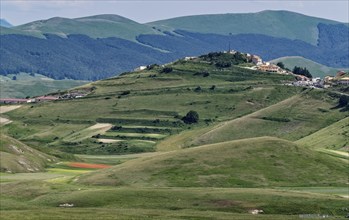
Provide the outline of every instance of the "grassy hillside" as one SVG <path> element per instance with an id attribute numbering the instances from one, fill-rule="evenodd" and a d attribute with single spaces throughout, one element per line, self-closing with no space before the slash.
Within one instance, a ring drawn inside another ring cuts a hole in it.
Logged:
<path id="1" fill-rule="evenodd" d="M 143 159 L 139 159 L 124 163 L 114 168 L 94 173 L 88 174 L 79 178 L 79 182 L 88 184 L 107 185 L 161 186 L 196 187 L 256 187 L 318 185 L 316 186 L 341 185 L 343 186 L 348 182 L 345 173 L 349 174 L 345 163 L 339 160 L 330 158 L 320 153 L 309 150 L 296 145 L 290 142 L 279 139 L 266 137 L 262 137 L 221 143 L 192 148 L 151 157 Z"/>
<path id="2" fill-rule="evenodd" d="M 324 149 L 339 150 L 348 151 L 349 149 L 349 118 L 347 117 L 320 130 L 316 132 L 297 141 L 297 143 L 306 145 L 312 148 L 317 149 Z"/>
<path id="3" fill-rule="evenodd" d="M 212 143 L 217 143 L 223 141 L 235 140 L 243 138 L 247 138 L 263 136 L 273 136 L 282 138 L 293 141 L 300 139 L 317 131 L 343 118 L 348 116 L 348 112 L 337 108 L 338 100 L 328 95 L 326 92 L 314 90 L 312 91 L 306 91 L 299 95 L 294 96 L 278 103 L 238 118 L 221 122 L 209 129 L 205 128 L 201 130 L 196 131 L 195 135 L 187 137 L 186 133 L 171 137 L 159 145 L 164 146 L 171 142 L 176 146 L 186 147 Z M 254 101 L 250 100 L 252 105 Z"/>
<path id="4" fill-rule="evenodd" d="M 170 19 L 152 22 L 147 24 L 162 30 L 176 30 L 176 29 L 202 33 L 213 33 L 226 35 L 233 34 L 245 34 L 249 33 L 269 35 L 270 36 L 301 40 L 315 45 L 317 43 L 318 35 L 318 31 L 317 27 L 318 23 L 333 24 L 339 23 L 334 21 L 319 18 L 311 17 L 287 11 L 264 11 L 256 13 L 226 14 L 189 16 Z"/>
<path id="5" fill-rule="evenodd" d="M 146 25 L 140 24 L 129 19 L 116 15 L 98 15 L 94 16 L 86 17 L 81 18 L 71 19 L 56 17 L 47 20 L 43 20 L 37 21 L 22 25 L 11 28 L 15 30 L 21 31 L 30 35 L 32 33 L 44 35 L 45 34 L 54 34 L 59 36 L 64 37 L 71 34 L 81 34 L 86 35 L 93 38 L 97 38 L 118 37 L 120 38 L 134 41 L 136 37 L 140 34 L 161 34 L 161 32 L 157 31 Z"/>
<path id="6" fill-rule="evenodd" d="M 72 153 L 104 154 L 109 153 L 114 154 L 132 152 L 154 151 L 158 142 L 191 127 L 184 124 L 181 119 L 190 109 L 198 112 L 201 119 L 197 127 L 203 127 L 225 120 L 237 118 L 276 103 L 299 92 L 301 88 L 280 86 L 281 82 L 292 80 L 292 77 L 258 72 L 244 69 L 234 66 L 220 70 L 213 64 L 204 63 L 200 61 L 180 61 L 167 66 L 173 68 L 171 73 L 163 73 L 163 67 L 155 67 L 154 69 L 131 73 L 86 85 L 85 87 L 94 88 L 94 92 L 85 98 L 28 105 L 7 114 L 14 122 L 4 129 L 8 134 L 29 144 L 56 147 L 64 151 Z M 87 128 L 97 123 L 108 123 L 114 125 L 113 129 L 104 133 L 84 135 Z M 104 139 L 112 140 L 107 144 Z M 28 124 L 23 128 L 22 123 Z M 79 137 L 76 141 L 73 137 Z M 202 72 L 206 73 L 205 78 Z"/>
<path id="7" fill-rule="evenodd" d="M 340 217 L 345 215 L 343 208 L 347 205 L 347 200 L 338 196 L 315 193 L 273 189 L 205 188 L 163 188 L 155 187 L 151 188 L 99 187 L 89 187 L 52 181 L 38 181 L 28 180 L 24 182 L 3 184 L 1 194 L 1 209 L 2 219 L 16 219 L 20 218 L 33 219 L 77 219 L 85 218 L 108 219 L 133 219 L 173 219 L 177 220 L 184 219 L 208 219 L 213 220 L 218 219 L 227 220 L 231 219 L 248 220 L 254 218 L 265 220 L 298 219 L 300 214 L 309 213 L 327 213 L 331 216 Z M 253 209 L 264 209 L 264 215 L 255 216 L 250 213 Z M 58 206 L 65 203 L 74 204 L 73 208 L 63 208 Z"/>
<path id="8" fill-rule="evenodd" d="M 297 87 L 282 86 L 281 84 L 289 80 L 294 80 L 289 76 L 257 72 L 235 66 L 219 69 L 214 62 L 210 64 L 200 58 L 193 61 L 179 61 L 169 65 L 165 68 L 172 69 L 171 73 L 163 73 L 165 67 L 156 66 L 152 69 L 125 74 L 121 76 L 89 84 L 83 87 L 94 88 L 94 92 L 85 98 L 73 100 L 64 100 L 25 106 L 7 114 L 14 122 L 4 129 L 8 134 L 29 144 L 54 147 L 69 153 L 88 154 L 116 154 L 146 152 L 158 150 L 162 151 L 244 138 L 264 136 L 274 136 L 293 141 L 297 140 L 321 129 L 347 116 L 347 112 L 331 108 L 338 104 L 338 97 L 333 97 L 326 92 L 315 90 L 307 90 Z M 181 119 L 190 110 L 198 111 L 200 119 L 198 125 L 185 125 Z M 98 123 L 111 123 L 112 129 L 106 132 L 89 132 L 89 127 Z M 24 129 L 22 123 L 28 124 Z"/>
<path id="9" fill-rule="evenodd" d="M 35 150 L 20 142 L 12 138 L 5 135 L 1 134 L 0 151 L 0 158 L 1 156 L 0 164 L 0 168 L 1 172 L 16 173 L 21 172 L 19 173 L 28 172 L 40 172 L 44 171 L 45 166 L 55 161 L 54 157 L 50 156 L 39 151 Z"/>
<path id="10" fill-rule="evenodd" d="M 290 57 L 283 57 L 269 61 L 273 63 L 283 62 L 286 68 L 289 68 L 291 71 L 294 67 L 295 66 L 306 67 L 312 75 L 314 77 L 319 77 L 323 78 L 328 75 L 333 76 L 340 70 L 343 70 L 326 66 L 303 57 L 292 56 Z"/>
<path id="11" fill-rule="evenodd" d="M 87 83 L 89 81 L 75 80 L 55 80 L 44 76 L 39 74 L 32 76 L 26 73 L 21 73 L 19 74 L 10 74 L 6 76 L 0 76 L 0 80 L 1 88 L 0 98 L 24 98 L 28 96 L 32 97 L 35 96 L 44 95 L 49 93 L 56 92 L 59 90 L 65 90 L 82 85 Z M 14 75 L 16 78 L 16 80 L 13 80 Z"/>

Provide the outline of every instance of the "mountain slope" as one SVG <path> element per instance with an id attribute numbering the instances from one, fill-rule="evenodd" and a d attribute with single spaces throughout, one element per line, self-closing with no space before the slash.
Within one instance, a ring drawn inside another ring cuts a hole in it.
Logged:
<path id="1" fill-rule="evenodd" d="M 120 38 L 134 41 L 136 36 L 137 36 L 141 33 L 146 34 L 159 34 L 159 32 L 146 25 L 143 25 L 129 19 L 116 15 L 106 15 L 99 15 L 79 18 L 71 19 L 56 17 L 46 20 L 41 20 L 18 26 L 17 26 L 12 29 L 16 30 L 21 31 L 29 33 L 38 33 L 42 35 L 47 34 L 54 34 L 59 36 L 66 37 L 72 34 L 79 34 L 88 36 L 92 38 L 101 38 L 116 37 Z"/>
<path id="2" fill-rule="evenodd" d="M 326 66 L 303 57 L 293 56 L 289 56 L 291 57 L 283 57 L 272 60 L 269 62 L 274 63 L 283 62 L 286 68 L 288 68 L 291 70 L 296 66 L 305 67 L 309 70 L 313 77 L 319 77 L 323 78 L 328 75 L 330 75 L 334 76 L 340 69 L 338 69 Z"/>
<path id="3" fill-rule="evenodd" d="M 269 60 L 287 56 L 301 56 L 331 67 L 349 67 L 349 50 L 349 33 L 347 24 L 307 16 L 285 11 L 265 11 L 259 13 L 192 16 L 178 18 L 146 24 L 141 24 L 117 15 L 99 15 L 81 18 L 71 19 L 57 17 L 46 20 L 42 20 L 11 28 L 1 27 L 1 42 L 0 53 L 2 60 L 0 64 L 0 75 L 15 74 L 20 72 L 37 73 L 56 79 L 70 78 L 71 79 L 96 80 L 116 75 L 142 65 L 146 65 L 154 63 L 162 64 L 186 56 L 194 56 L 214 51 L 223 51 L 228 49 L 229 43 L 232 49 L 259 55 L 265 60 Z"/>
<path id="4" fill-rule="evenodd" d="M 123 164 L 110 169 L 85 175 L 79 178 L 80 183 L 104 185 L 162 186 L 193 187 L 251 187 L 282 186 L 319 185 L 344 185 L 347 181 L 345 174 L 349 174 L 345 163 L 336 159 L 328 158 L 320 153 L 303 148 L 284 140 L 267 137 L 249 139 L 225 142 L 172 152 L 147 158 L 143 158 L 127 162 Z"/>
<path id="5" fill-rule="evenodd" d="M 248 34 L 261 34 L 270 36 L 295 40 L 299 40 L 316 45 L 318 38 L 318 33 L 317 25 L 321 23 L 328 24 L 338 24 L 339 22 L 307 16 L 289 11 L 264 11 L 256 13 L 226 14 L 210 15 L 201 15 L 181 17 L 153 22 L 147 24 L 159 29 L 170 30 L 185 30 L 190 32 L 205 33 L 213 33 L 225 35 Z"/>

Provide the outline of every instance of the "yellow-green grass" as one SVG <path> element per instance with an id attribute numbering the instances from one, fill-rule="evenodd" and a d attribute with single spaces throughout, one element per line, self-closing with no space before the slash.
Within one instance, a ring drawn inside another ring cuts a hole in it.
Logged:
<path id="1" fill-rule="evenodd" d="M 171 152 L 166 153 L 148 158 L 141 158 L 126 162 L 113 168 L 103 170 L 85 175 L 79 177 L 79 182 L 84 184 L 111 185 L 154 186 L 211 187 L 260 187 L 283 186 L 345 186 L 348 182 L 347 177 L 349 173 L 347 169 L 346 163 L 338 159 L 329 157 L 319 152 L 304 148 L 291 142 L 275 138 L 267 137 L 262 137 L 233 141 L 225 142 Z"/>
<path id="2" fill-rule="evenodd" d="M 123 208 L 112 209 L 108 208 L 90 208 L 86 209 L 82 208 L 66 209 L 62 210 L 62 208 L 44 208 L 46 209 L 23 210 L 17 211 L 19 210 L 2 211 L 2 219 L 5 220 L 19 219 L 32 220 L 46 220 L 48 217 L 53 220 L 64 220 L 68 219 L 73 220 L 83 219 L 116 220 L 116 219 L 131 220 L 156 219 L 160 220 L 169 219 L 173 220 L 192 219 L 221 220 L 250 220 L 252 216 L 249 214 L 242 214 L 228 213 L 216 211 L 205 211 L 181 210 L 169 210 L 130 208 L 131 209 Z M 298 215 L 291 216 L 289 215 L 261 215 L 259 216 L 253 216 L 254 219 L 265 220 L 288 220 L 299 219 Z"/>
<path id="3" fill-rule="evenodd" d="M 279 189 L 290 190 L 300 192 L 304 192 L 315 193 L 324 194 L 341 196 L 344 198 L 348 198 L 349 194 L 349 190 L 348 187 L 296 187 L 292 188 L 281 188 Z"/>
<path id="4" fill-rule="evenodd" d="M 90 138 L 95 135 L 99 134 L 103 134 L 112 127 L 112 125 L 107 123 L 97 123 L 97 124 L 79 131 L 73 133 L 63 138 L 63 141 L 74 142 L 76 142 L 81 141 L 85 139 Z"/>
<path id="5" fill-rule="evenodd" d="M 67 176 L 66 173 L 59 172 L 61 173 L 55 172 L 39 172 L 37 173 L 16 173 L 12 174 L 8 173 L 0 173 L 0 182 L 6 183 L 7 182 L 19 182 L 31 180 L 48 180 L 53 179 L 66 177 Z"/>
<path id="6" fill-rule="evenodd" d="M 347 117 L 343 119 L 310 135 L 303 138 L 297 141 L 297 143 L 302 144 L 315 149 L 321 149 L 344 150 L 348 151 L 349 149 L 344 148 L 346 147 L 348 148 L 349 144 L 349 117 Z"/>
<path id="7" fill-rule="evenodd" d="M 133 138 L 145 138 L 158 139 L 162 139 L 166 137 L 167 135 L 152 133 L 133 133 L 115 132 L 111 131 L 104 134 L 106 135 L 103 136 L 110 137 Z"/>
<path id="8" fill-rule="evenodd" d="M 310 91 L 303 94 L 297 95 L 273 105 L 242 117 L 228 121 L 223 122 L 215 126 L 210 130 L 197 137 L 190 145 L 199 145 L 237 139 L 264 136 L 273 136 L 282 138 L 293 141 L 303 138 L 348 116 L 348 112 L 334 107 L 337 105 L 337 101 L 322 91 Z"/>
<path id="9" fill-rule="evenodd" d="M 1 139 L 0 144 L 0 168 L 2 172 L 16 173 L 19 172 L 38 172 L 43 171 L 45 166 L 57 160 L 53 157 L 41 152 L 29 147 L 21 142 L 5 135 L 4 134 L 0 134 Z"/>
<path id="10" fill-rule="evenodd" d="M 117 165 L 132 159 L 134 159 L 142 156 L 153 155 L 153 153 L 143 153 L 139 154 L 134 154 L 128 155 L 130 154 L 124 155 L 86 155 L 80 154 L 75 156 L 85 162 L 90 163 L 101 163 L 111 165 Z"/>
<path id="11" fill-rule="evenodd" d="M 29 215 L 27 219 L 35 219 L 35 216 L 47 217 L 51 213 L 54 218 L 60 210 L 62 216 L 69 216 L 69 212 L 75 216 L 79 213 L 92 209 L 104 216 L 106 211 L 115 212 L 131 219 L 146 213 L 154 213 L 148 218 L 171 219 L 183 218 L 188 219 L 202 219 L 204 215 L 212 215 L 207 219 L 223 219 L 236 216 L 242 219 L 252 219 L 250 211 L 256 209 L 263 210 L 266 216 L 260 215 L 260 219 L 272 219 L 293 218 L 301 214 L 327 214 L 331 216 L 341 216 L 345 214 L 346 199 L 340 197 L 324 194 L 275 189 L 235 188 L 224 189 L 220 188 L 135 188 L 123 187 L 119 188 L 97 187 L 87 187 L 73 184 L 50 181 L 30 181 L 18 183 L 2 183 L 1 200 L 2 204 L 1 209 L 2 214 L 16 216 L 22 216 L 26 209 L 31 211 L 37 215 Z M 74 204 L 74 208 L 58 208 L 59 204 Z M 88 212 L 90 217 L 96 217 L 92 213 Z M 116 218 L 121 216 L 113 216 Z"/>

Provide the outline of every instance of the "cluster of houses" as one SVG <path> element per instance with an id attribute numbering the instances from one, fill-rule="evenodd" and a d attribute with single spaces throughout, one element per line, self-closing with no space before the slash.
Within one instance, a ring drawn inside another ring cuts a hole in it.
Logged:
<path id="1" fill-rule="evenodd" d="M 292 74 L 292 73 L 285 70 L 276 65 L 269 62 L 264 62 L 260 56 L 255 55 L 247 53 L 245 53 L 246 56 L 249 62 L 253 63 L 256 66 L 250 67 L 246 67 L 246 68 L 254 70 L 258 70 L 264 72 L 269 72 L 283 74 Z M 227 53 L 234 54 L 238 52 L 234 50 L 230 50 L 228 51 L 224 51 L 224 53 Z"/>
<path id="2" fill-rule="evenodd" d="M 288 74 L 286 75 L 292 74 L 292 73 L 283 69 L 276 65 L 269 62 L 265 62 L 261 59 L 262 58 L 256 55 L 253 55 L 247 54 L 247 58 L 249 58 L 252 63 L 256 65 L 254 68 L 255 69 L 264 72 L 269 72 L 283 74 Z"/>
<path id="3" fill-rule="evenodd" d="M 349 73 L 347 73 L 343 71 L 338 71 L 336 75 L 337 76 L 326 76 L 323 80 L 319 77 L 313 78 L 311 79 L 304 76 L 298 75 L 296 77 L 297 81 L 293 82 L 288 85 L 299 86 L 305 86 L 315 88 L 328 88 L 334 86 L 340 85 L 344 85 L 349 86 Z"/>
<path id="4" fill-rule="evenodd" d="M 324 79 L 325 84 L 330 86 L 337 85 L 349 85 L 349 73 L 347 73 L 343 71 L 338 71 L 336 75 L 337 76 L 326 76 Z"/>
<path id="5" fill-rule="evenodd" d="M 324 80 L 319 77 L 313 78 L 308 78 L 304 76 L 298 75 L 296 77 L 297 80 L 291 83 L 285 85 L 300 86 L 314 88 L 326 88 L 325 83 L 324 85 Z"/>

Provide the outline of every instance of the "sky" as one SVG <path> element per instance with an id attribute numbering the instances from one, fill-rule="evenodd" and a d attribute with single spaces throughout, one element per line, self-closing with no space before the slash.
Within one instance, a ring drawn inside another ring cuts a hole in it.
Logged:
<path id="1" fill-rule="evenodd" d="M 180 0 L 173 1 L 167 0 L 155 0 L 151 1 L 147 0 L 126 0 L 122 1 L 118 0 L 42 0 L 0 0 L 0 17 L 5 19 L 13 25 L 18 25 L 37 20 L 47 19 L 53 17 L 59 17 L 74 18 L 102 14 L 115 14 L 120 15 L 141 23 L 182 16 L 204 14 L 237 13 L 259 12 L 265 10 L 287 10 L 297 12 L 311 16 L 319 17 L 349 23 L 349 0 L 305 0 L 301 1 L 297 0 L 233 0 L 216 1 L 212 0 L 194 0 L 190 1 Z"/>

